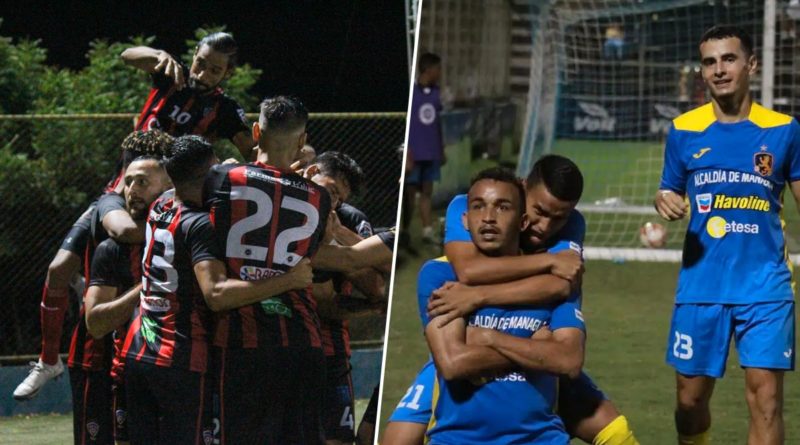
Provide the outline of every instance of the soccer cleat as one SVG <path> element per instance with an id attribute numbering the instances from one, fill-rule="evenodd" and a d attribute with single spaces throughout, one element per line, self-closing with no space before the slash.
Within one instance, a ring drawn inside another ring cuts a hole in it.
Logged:
<path id="1" fill-rule="evenodd" d="M 40 358 L 38 362 L 30 362 L 32 368 L 26 378 L 18 385 L 13 394 L 14 399 L 20 401 L 25 400 L 29 400 L 35 397 L 47 381 L 59 377 L 64 371 L 64 365 L 59 356 L 57 363 L 53 365 L 45 364 Z"/>

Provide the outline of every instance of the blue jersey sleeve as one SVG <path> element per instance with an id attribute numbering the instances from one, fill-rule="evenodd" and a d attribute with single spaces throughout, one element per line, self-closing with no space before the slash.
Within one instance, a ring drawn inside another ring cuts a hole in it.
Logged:
<path id="1" fill-rule="evenodd" d="M 566 224 L 553 238 L 556 242 L 548 249 L 548 253 L 557 253 L 564 250 L 571 249 L 582 255 L 583 251 L 583 246 L 586 229 L 586 223 L 584 218 L 580 212 L 573 210 Z"/>
<path id="2" fill-rule="evenodd" d="M 563 328 L 577 328 L 585 332 L 585 325 L 583 315 L 580 308 L 580 299 L 577 295 L 572 297 L 554 308 L 551 316 L 550 329 L 554 331 Z"/>
<path id="3" fill-rule="evenodd" d="M 462 222 L 462 216 L 467 210 L 467 195 L 462 194 L 454 197 L 447 208 L 445 226 L 445 238 L 444 243 L 455 242 L 471 242 L 471 237 L 467 229 Z"/>
<path id="4" fill-rule="evenodd" d="M 791 125 L 792 133 L 789 150 L 789 171 L 787 176 L 790 182 L 800 180 L 800 124 L 794 119 Z"/>
<path id="5" fill-rule="evenodd" d="M 435 376 L 435 367 L 432 360 L 424 365 L 424 366 L 399 403 L 390 417 L 389 422 L 406 422 L 423 424 L 427 425 L 430 421 L 432 414 L 432 398 Z"/>
<path id="6" fill-rule="evenodd" d="M 667 137 L 664 156 L 664 163 L 660 185 L 660 189 L 665 190 L 669 190 L 683 194 L 685 191 L 687 179 L 687 172 L 686 167 L 681 158 L 681 147 L 679 134 L 673 123 Z"/>
<path id="7" fill-rule="evenodd" d="M 424 331 L 429 321 L 427 313 L 427 306 L 429 298 L 433 291 L 439 288 L 448 281 L 457 281 L 456 276 L 446 258 L 442 258 L 427 261 L 422 267 L 418 275 L 417 290 L 417 298 L 419 314 Z"/>

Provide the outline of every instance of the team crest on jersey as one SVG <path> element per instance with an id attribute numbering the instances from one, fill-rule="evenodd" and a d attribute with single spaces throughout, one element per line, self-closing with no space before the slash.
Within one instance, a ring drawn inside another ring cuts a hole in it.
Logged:
<path id="1" fill-rule="evenodd" d="M 773 171 L 773 165 L 774 159 L 772 154 L 765 151 L 767 146 L 761 146 L 762 151 L 754 154 L 754 159 L 755 171 L 762 176 L 770 176 Z"/>
<path id="2" fill-rule="evenodd" d="M 204 429 L 203 432 L 203 439 L 204 445 L 211 445 L 214 441 L 213 432 L 209 429 Z"/>
<path id="3" fill-rule="evenodd" d="M 100 426 L 97 422 L 92 421 L 87 423 L 87 430 L 93 440 L 96 439 L 97 435 L 98 435 Z"/>
<path id="4" fill-rule="evenodd" d="M 116 421 L 118 426 L 124 426 L 127 415 L 125 410 L 116 410 L 115 413 Z"/>

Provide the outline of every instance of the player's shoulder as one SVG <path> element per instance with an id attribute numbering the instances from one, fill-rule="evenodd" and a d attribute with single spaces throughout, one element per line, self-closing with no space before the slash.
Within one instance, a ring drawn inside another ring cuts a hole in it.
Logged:
<path id="1" fill-rule="evenodd" d="M 775 111 L 764 107 L 759 104 L 754 102 L 751 106 L 751 110 L 749 116 L 749 120 L 754 124 L 760 128 L 765 129 L 786 126 L 792 124 L 794 120 L 792 116 Z"/>
<path id="2" fill-rule="evenodd" d="M 337 215 L 341 218 L 349 218 L 355 221 L 360 221 L 367 220 L 367 216 L 364 212 L 352 205 L 344 202 L 336 209 Z"/>
<path id="3" fill-rule="evenodd" d="M 449 214 L 452 211 L 458 211 L 462 213 L 466 210 L 468 201 L 467 194 L 458 194 L 452 198 L 447 208 Z"/>
<path id="4" fill-rule="evenodd" d="M 675 130 L 693 132 L 703 132 L 717 120 L 713 110 L 713 106 L 710 102 L 706 104 L 679 115 L 672 121 Z"/>
<path id="5" fill-rule="evenodd" d="M 455 280 L 455 273 L 446 256 L 436 258 L 427 260 L 422 266 L 419 273 L 419 280 L 423 281 L 429 278 L 445 276 L 451 277 Z"/>

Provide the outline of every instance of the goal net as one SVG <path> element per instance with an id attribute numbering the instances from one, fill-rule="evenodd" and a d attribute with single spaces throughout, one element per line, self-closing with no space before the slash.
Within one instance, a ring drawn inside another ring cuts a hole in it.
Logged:
<path id="1" fill-rule="evenodd" d="M 577 162 L 585 175 L 585 189 L 580 208 L 587 220 L 587 256 L 596 258 L 665 261 L 679 261 L 686 221 L 664 224 L 668 229 L 667 243 L 664 250 L 643 249 L 639 240 L 639 229 L 645 222 L 659 219 L 651 205 L 659 184 L 665 136 L 674 117 L 708 101 L 700 74 L 698 43 L 704 31 L 715 24 L 728 23 L 740 25 L 752 34 L 761 67 L 751 86 L 755 99 L 779 111 L 793 115 L 800 113 L 800 98 L 796 92 L 800 79 L 800 47 L 796 30 L 797 0 L 776 0 L 772 9 L 768 2 L 747 0 L 710 1 L 706 0 L 552 0 L 530 3 L 530 21 L 532 41 L 530 85 L 522 146 L 518 166 L 520 175 L 526 174 L 539 156 L 546 153 L 564 154 Z M 789 232 L 789 251 L 800 251 L 799 237 Z M 784 213 L 788 216 L 798 215 L 792 206 Z M 799 224 L 787 224 L 789 230 Z"/>

